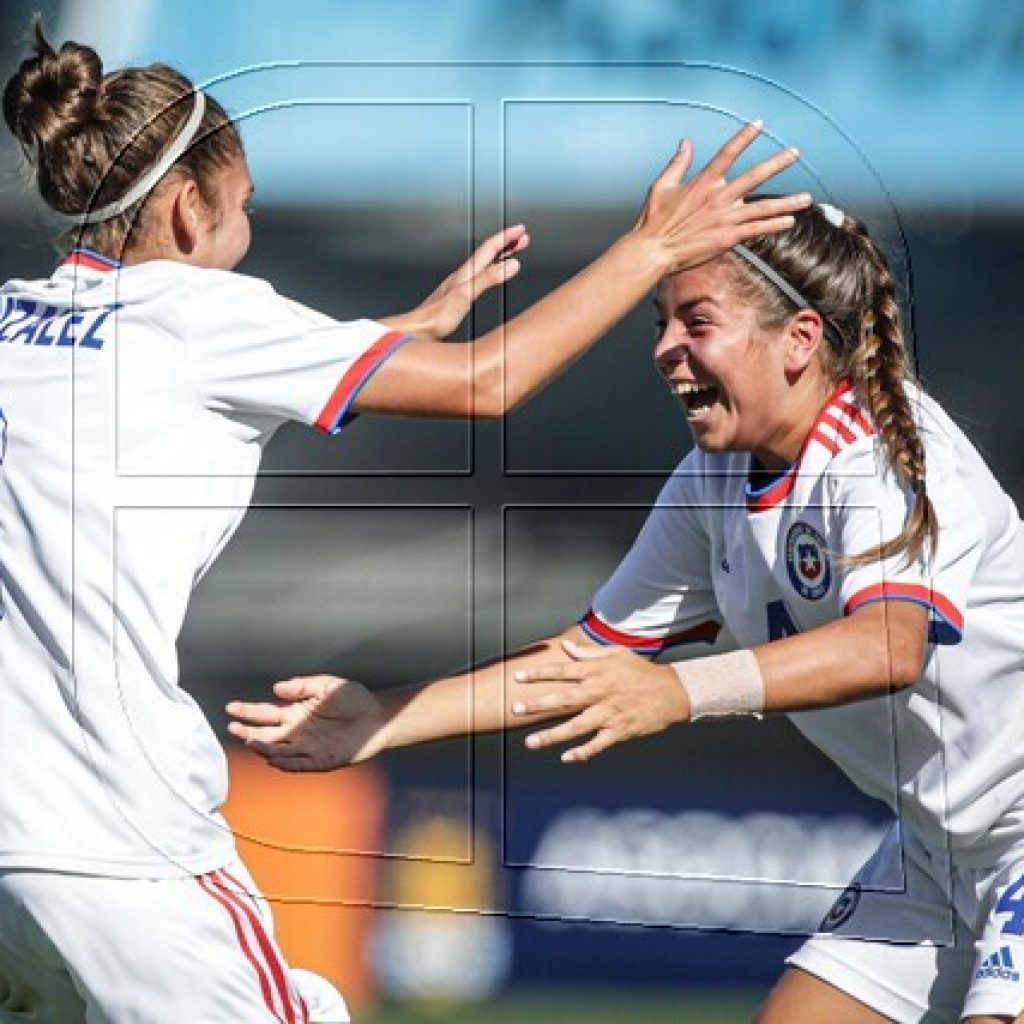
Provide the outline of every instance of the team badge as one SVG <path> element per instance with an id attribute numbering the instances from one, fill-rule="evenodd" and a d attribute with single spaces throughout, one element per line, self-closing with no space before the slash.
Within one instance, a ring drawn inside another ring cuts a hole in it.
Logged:
<path id="1" fill-rule="evenodd" d="M 800 596 L 808 600 L 818 600 L 828 591 L 831 581 L 831 572 L 827 549 L 824 539 L 815 529 L 803 522 L 798 522 L 789 529 L 786 542 L 786 561 L 788 574 L 792 584 Z"/>
<path id="2" fill-rule="evenodd" d="M 837 899 L 820 924 L 818 930 L 820 932 L 830 932 L 836 930 L 852 916 L 858 905 L 860 898 L 860 888 L 856 884 L 848 887 Z"/>

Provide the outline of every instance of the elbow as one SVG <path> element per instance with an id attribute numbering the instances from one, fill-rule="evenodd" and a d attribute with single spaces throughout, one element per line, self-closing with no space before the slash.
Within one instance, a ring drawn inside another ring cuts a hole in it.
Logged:
<path id="1" fill-rule="evenodd" d="M 525 396 L 517 395 L 508 387 L 500 369 L 480 367 L 475 375 L 472 399 L 472 418 L 476 420 L 499 420 L 521 404 Z"/>
<path id="2" fill-rule="evenodd" d="M 880 601 L 866 605 L 855 611 L 847 622 L 852 630 L 851 645 L 847 650 L 848 656 L 862 663 L 864 674 L 862 678 L 874 692 L 900 691 L 913 686 L 921 677 L 928 654 L 928 611 L 916 602 L 892 601 Z"/>
<path id="3" fill-rule="evenodd" d="M 471 415 L 472 420 L 487 421 L 493 421 L 502 419 L 508 410 L 500 395 L 496 396 L 482 395 L 478 392 L 474 397 Z"/>
<path id="4" fill-rule="evenodd" d="M 927 648 L 925 643 L 912 639 L 892 638 L 887 653 L 887 675 L 890 688 L 897 691 L 912 687 L 922 676 Z"/>

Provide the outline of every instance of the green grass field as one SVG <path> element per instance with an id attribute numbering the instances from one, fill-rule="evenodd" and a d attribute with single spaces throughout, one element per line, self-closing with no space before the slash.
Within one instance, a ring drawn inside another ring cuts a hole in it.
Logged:
<path id="1" fill-rule="evenodd" d="M 765 993 L 755 992 L 716 993 L 700 990 L 657 991 L 612 989 L 605 993 L 591 989 L 580 992 L 564 991 L 520 993 L 489 1002 L 457 1007 L 446 1005 L 414 1007 L 406 1005 L 381 1006 L 373 1014 L 357 1019 L 357 1024 L 480 1024 L 620 1024 L 625 1020 L 633 1024 L 748 1024 Z"/>

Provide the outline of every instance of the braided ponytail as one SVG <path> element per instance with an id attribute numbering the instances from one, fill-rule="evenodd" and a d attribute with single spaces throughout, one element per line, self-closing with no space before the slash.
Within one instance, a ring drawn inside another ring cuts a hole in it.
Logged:
<path id="1" fill-rule="evenodd" d="M 908 363 L 894 281 L 886 259 L 861 223 L 847 214 L 839 226 L 817 206 L 796 213 L 794 226 L 785 232 L 752 240 L 745 245 L 794 287 L 823 317 L 827 325 L 822 353 L 825 372 L 832 379 L 851 378 L 857 398 L 873 419 L 889 466 L 913 497 L 902 532 L 870 549 L 844 558 L 848 565 L 863 565 L 903 553 L 909 563 L 935 547 L 938 529 L 936 515 L 927 493 L 925 450 L 904 384 L 914 379 Z M 740 290 L 758 309 L 763 327 L 780 328 L 793 314 L 793 302 L 746 261 L 733 254 L 727 258 Z"/>
<path id="2" fill-rule="evenodd" d="M 874 300 L 861 330 L 860 343 L 852 354 L 851 373 L 857 396 L 874 420 L 891 467 L 898 477 L 912 492 L 913 502 L 904 528 L 898 535 L 852 558 L 851 564 L 864 564 L 904 553 L 908 562 L 916 561 L 926 547 L 933 551 L 937 542 L 938 526 L 934 509 L 927 494 L 925 450 L 904 385 L 912 376 L 909 369 L 892 275 L 886 260 L 860 223 L 847 218 L 846 226 L 859 242 L 872 272 Z"/>

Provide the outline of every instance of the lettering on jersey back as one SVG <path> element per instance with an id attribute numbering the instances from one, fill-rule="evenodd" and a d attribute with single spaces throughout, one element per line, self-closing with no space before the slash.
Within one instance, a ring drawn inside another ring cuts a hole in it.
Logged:
<path id="1" fill-rule="evenodd" d="M 35 347 L 76 348 L 101 350 L 108 339 L 109 330 L 104 328 L 111 314 L 120 307 L 118 303 L 86 310 L 76 310 L 53 306 L 27 299 L 0 297 L 0 344 L 26 345 Z"/>

